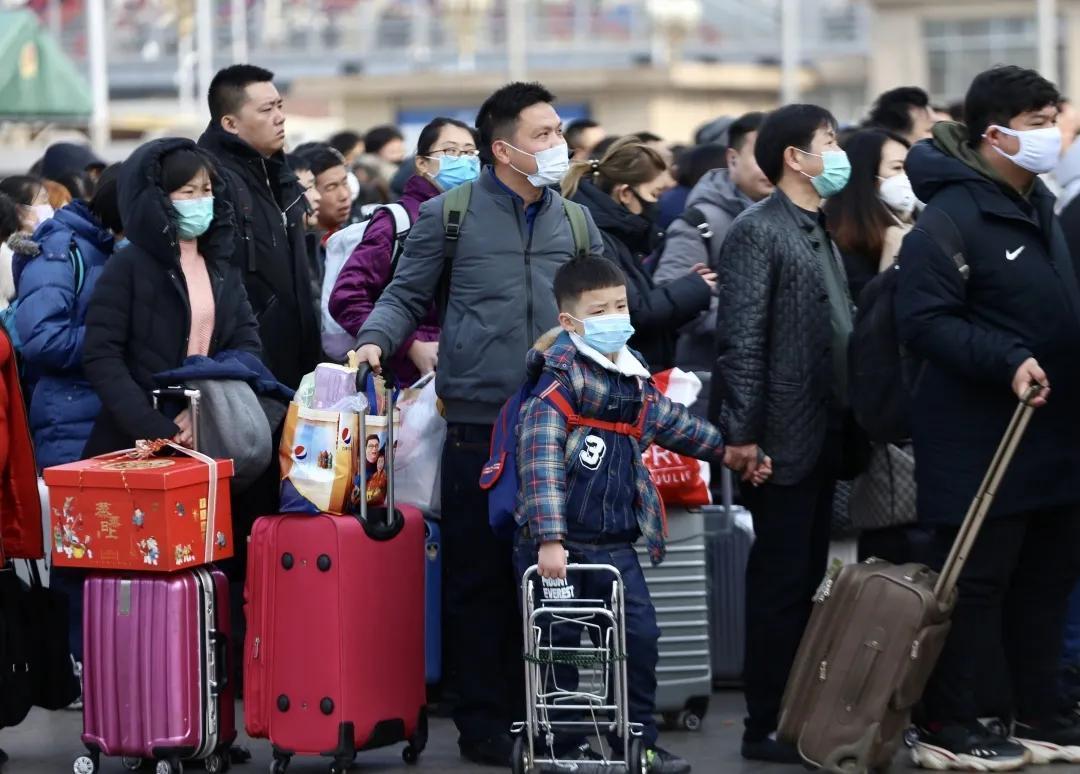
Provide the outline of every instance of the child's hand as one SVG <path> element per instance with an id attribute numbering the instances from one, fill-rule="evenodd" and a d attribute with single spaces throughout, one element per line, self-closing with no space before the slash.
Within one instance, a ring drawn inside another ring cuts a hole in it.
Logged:
<path id="1" fill-rule="evenodd" d="M 568 553 L 560 541 L 550 541 L 542 544 L 539 549 L 538 570 L 541 577 L 552 579 L 565 579 L 568 556 Z"/>
<path id="2" fill-rule="evenodd" d="M 771 457 L 765 456 L 763 461 L 757 468 L 753 474 L 750 482 L 756 487 L 760 486 L 766 482 L 772 477 L 773 471 L 773 465 Z"/>

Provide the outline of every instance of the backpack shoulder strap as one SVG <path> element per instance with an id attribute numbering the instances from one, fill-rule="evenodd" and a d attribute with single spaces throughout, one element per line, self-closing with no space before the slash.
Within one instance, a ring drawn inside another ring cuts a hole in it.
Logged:
<path id="1" fill-rule="evenodd" d="M 75 294 L 76 298 L 80 294 L 85 282 L 85 265 L 83 257 L 74 237 L 72 236 L 69 247 L 69 260 L 71 261 L 73 273 L 75 280 Z"/>
<path id="2" fill-rule="evenodd" d="M 388 210 L 394 221 L 394 239 L 391 263 L 391 278 L 396 271 L 398 262 L 403 251 L 404 243 L 411 229 L 412 225 L 408 211 L 402 204 L 394 202 L 382 208 Z"/>
<path id="3" fill-rule="evenodd" d="M 575 247 L 575 257 L 584 257 L 589 254 L 590 243 L 587 220 L 583 206 L 564 197 L 562 201 L 564 210 L 569 222 Z"/>
<path id="4" fill-rule="evenodd" d="M 966 261 L 964 253 L 964 243 L 962 235 L 952 218 L 941 208 L 930 205 L 919 215 L 914 228 L 926 233 L 954 263 L 962 278 L 966 282 L 970 274 L 970 268 Z"/>
<path id="5" fill-rule="evenodd" d="M 571 399 L 566 387 L 553 376 L 545 372 L 541 377 L 532 393 L 553 407 L 566 419 L 568 431 L 581 427 L 605 430 L 640 439 L 643 435 L 648 405 L 648 401 L 644 400 L 636 423 L 614 422 L 586 417 L 579 414 Z"/>
<path id="6" fill-rule="evenodd" d="M 444 248 L 444 257 L 452 261 L 455 254 L 462 224 L 470 203 L 473 183 L 469 182 L 453 188 L 444 195 L 443 202 Z"/>

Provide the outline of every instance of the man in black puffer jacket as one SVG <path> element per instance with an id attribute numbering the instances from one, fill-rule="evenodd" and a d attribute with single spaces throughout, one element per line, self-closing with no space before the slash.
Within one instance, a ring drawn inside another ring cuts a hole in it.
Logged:
<path id="1" fill-rule="evenodd" d="M 249 65 L 235 65 L 218 72 L 209 88 L 210 124 L 198 144 L 213 155 L 218 163 L 236 219 L 235 247 L 231 260 L 244 270 L 245 283 L 260 329 L 267 365 L 279 381 L 295 389 L 304 375 L 315 368 L 321 356 L 318 325 L 311 290 L 311 267 L 304 240 L 305 192 L 284 159 L 285 121 L 281 99 L 269 71 Z"/>
<path id="2" fill-rule="evenodd" d="M 825 228 L 821 202 L 846 186 L 851 167 L 837 143 L 835 118 L 824 109 L 809 105 L 791 105 L 775 111 L 761 125 L 754 152 L 761 170 L 777 187 L 771 195 L 736 218 L 726 238 L 717 264 L 720 285 L 717 326 L 718 355 L 714 371 L 711 413 L 718 419 L 728 443 L 728 464 L 749 480 L 767 452 L 774 460 L 774 482 L 755 489 L 744 487 L 744 502 L 752 513 L 756 538 L 747 567 L 747 645 L 744 675 L 748 710 L 742 753 L 745 758 L 797 764 L 800 759 L 794 747 L 774 739 L 783 691 L 795 653 L 810 613 L 812 595 L 826 568 L 833 492 L 840 457 L 840 441 L 846 398 L 846 350 L 852 324 L 852 308 L 842 261 Z"/>

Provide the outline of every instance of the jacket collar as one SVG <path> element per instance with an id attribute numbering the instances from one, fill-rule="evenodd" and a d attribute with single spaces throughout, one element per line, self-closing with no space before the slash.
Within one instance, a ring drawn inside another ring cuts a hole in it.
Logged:
<path id="1" fill-rule="evenodd" d="M 518 203 L 525 207 L 524 200 L 516 193 L 497 178 L 494 167 L 489 165 L 483 169 L 477 183 L 484 191 L 493 196 Z M 546 208 L 553 198 L 553 193 L 550 188 L 543 188 L 541 197 L 533 206 L 539 204 L 542 208 Z"/>

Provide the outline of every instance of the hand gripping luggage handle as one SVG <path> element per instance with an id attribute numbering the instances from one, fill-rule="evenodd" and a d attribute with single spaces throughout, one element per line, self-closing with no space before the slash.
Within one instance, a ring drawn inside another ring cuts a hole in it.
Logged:
<path id="1" fill-rule="evenodd" d="M 174 398 L 186 400 L 189 406 L 192 424 L 192 440 L 194 449 L 199 450 L 199 421 L 201 397 L 201 391 L 190 389 L 183 386 L 169 386 L 164 388 L 156 389 L 151 392 L 153 407 L 158 410 L 160 400 L 164 398 Z"/>
<path id="2" fill-rule="evenodd" d="M 962 524 L 935 586 L 935 596 L 941 604 L 948 602 L 954 591 L 958 580 L 996 495 L 1001 482 L 1012 460 L 1034 412 L 1031 402 L 1044 389 L 1043 385 L 1035 384 L 1030 387 L 1017 408 L 1001 442 L 996 450 L 986 474 Z"/>
<path id="3" fill-rule="evenodd" d="M 404 518 L 395 508 L 394 467 L 394 436 L 393 421 L 395 405 L 394 391 L 391 387 L 388 391 L 387 399 L 386 464 L 387 484 L 386 505 L 373 510 L 386 512 L 384 518 L 376 520 L 369 518 L 366 489 L 367 481 L 367 460 L 362 458 L 359 466 L 360 474 L 360 513 L 357 517 L 369 538 L 376 541 L 387 541 L 397 536 L 404 527 Z M 360 363 L 357 370 L 356 383 L 358 392 L 365 392 L 368 379 L 372 376 L 372 369 L 365 363 Z M 366 417 L 360 415 L 360 439 L 366 439 Z M 384 367 L 383 374 L 388 384 L 394 382 L 391 372 Z"/>

